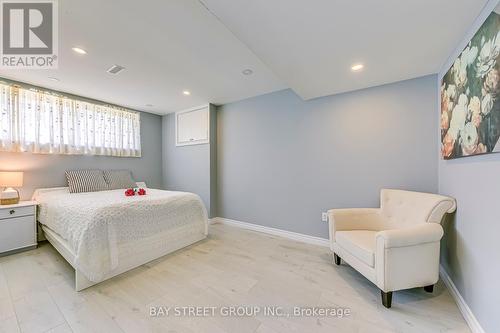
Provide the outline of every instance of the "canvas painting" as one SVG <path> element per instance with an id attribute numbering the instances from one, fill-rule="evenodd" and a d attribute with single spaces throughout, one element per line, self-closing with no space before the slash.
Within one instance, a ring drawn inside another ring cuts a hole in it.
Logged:
<path id="1" fill-rule="evenodd" d="M 500 15 L 493 11 L 442 79 L 441 86 L 441 150 L 443 159 L 450 159 L 474 155 L 496 152 L 500 152 L 500 65 L 499 61 L 500 49 Z"/>

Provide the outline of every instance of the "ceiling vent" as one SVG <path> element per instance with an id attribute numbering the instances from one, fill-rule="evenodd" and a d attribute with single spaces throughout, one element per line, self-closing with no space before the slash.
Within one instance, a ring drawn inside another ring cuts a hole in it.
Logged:
<path id="1" fill-rule="evenodd" d="M 114 64 L 116 65 L 111 66 L 107 71 L 109 73 L 115 75 L 119 73 L 120 72 L 125 69 L 125 67 L 118 65 Z"/>

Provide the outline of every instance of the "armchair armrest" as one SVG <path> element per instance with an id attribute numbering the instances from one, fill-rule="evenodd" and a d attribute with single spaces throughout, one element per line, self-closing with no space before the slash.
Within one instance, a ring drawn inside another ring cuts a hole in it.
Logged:
<path id="1" fill-rule="evenodd" d="M 439 278 L 439 252 L 440 246 L 439 241 L 443 235 L 443 230 L 440 224 L 424 222 L 417 225 L 405 228 L 381 231 L 376 234 L 376 251 L 375 255 L 376 285 L 385 292 L 424 286 L 431 285 L 437 282 Z"/>
<path id="2" fill-rule="evenodd" d="M 376 234 L 377 249 L 379 246 L 379 242 L 383 242 L 383 248 L 393 248 L 411 246 L 439 241 L 444 234 L 443 229 L 439 223 L 422 223 L 418 225 L 406 228 L 381 231 Z"/>

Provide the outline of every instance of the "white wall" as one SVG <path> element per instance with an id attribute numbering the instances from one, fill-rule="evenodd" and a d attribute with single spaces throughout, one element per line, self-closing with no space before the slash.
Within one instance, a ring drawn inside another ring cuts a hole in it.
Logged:
<path id="1" fill-rule="evenodd" d="M 498 302 L 500 295 L 500 285 L 498 281 L 500 277 L 500 212 L 499 208 L 500 200 L 500 154 L 491 154 L 482 156 L 469 157 L 452 160 L 443 160 L 439 157 L 439 192 L 457 198 L 458 208 L 456 214 L 445 223 L 445 237 L 442 248 L 442 264 L 482 327 L 487 332 L 498 332 L 500 328 L 500 320 Z M 463 40 L 441 70 L 437 86 L 439 90 L 439 83 L 450 66 L 497 4 L 498 0 L 489 2 Z"/>

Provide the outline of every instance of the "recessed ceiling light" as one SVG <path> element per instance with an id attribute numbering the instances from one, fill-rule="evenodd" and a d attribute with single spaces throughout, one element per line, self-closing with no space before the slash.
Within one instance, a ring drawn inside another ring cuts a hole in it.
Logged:
<path id="1" fill-rule="evenodd" d="M 245 75 L 249 75 L 253 74 L 253 70 L 249 69 L 246 69 L 242 71 L 242 74 Z"/>
<path id="2" fill-rule="evenodd" d="M 183 93 L 184 95 L 189 96 L 191 94 L 190 91 L 186 90 L 184 90 Z"/>
<path id="3" fill-rule="evenodd" d="M 351 69 L 351 70 L 357 72 L 355 71 L 359 71 L 363 69 L 364 67 L 364 65 L 362 64 L 356 64 L 352 66 Z"/>
<path id="4" fill-rule="evenodd" d="M 55 77 L 49 77 L 47 78 L 53 81 L 59 82 L 61 80 Z"/>
<path id="5" fill-rule="evenodd" d="M 84 49 L 77 47 L 73 47 L 72 50 L 77 53 L 80 54 L 87 54 L 87 53 Z"/>

